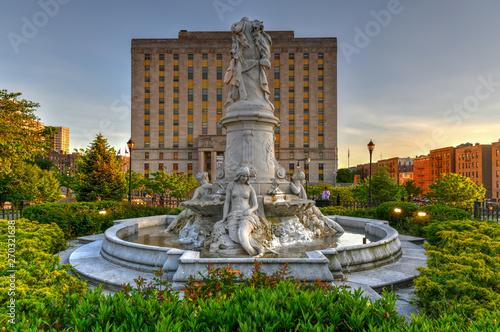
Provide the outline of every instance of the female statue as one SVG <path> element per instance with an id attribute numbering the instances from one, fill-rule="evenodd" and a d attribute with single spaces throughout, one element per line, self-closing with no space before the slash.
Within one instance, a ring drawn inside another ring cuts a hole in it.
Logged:
<path id="1" fill-rule="evenodd" d="M 255 213 L 258 208 L 257 196 L 254 189 L 249 183 L 250 172 L 248 167 L 240 167 L 237 171 L 233 182 L 229 184 L 226 190 L 226 197 L 223 212 L 223 219 L 217 222 L 212 233 L 212 237 L 214 240 L 210 248 L 211 251 L 217 251 L 222 243 L 224 235 L 228 235 L 230 240 L 235 243 L 239 243 L 249 254 L 255 257 L 262 257 L 265 252 L 264 247 L 253 239 L 252 232 L 257 229 L 266 226 Z"/>
<path id="2" fill-rule="evenodd" d="M 230 84 L 228 99 L 224 106 L 227 106 L 239 100 L 244 100 L 259 99 L 273 107 L 272 103 L 269 100 L 269 89 L 267 79 L 267 70 L 271 68 L 270 59 L 271 38 L 263 30 L 263 22 L 256 20 L 250 21 L 246 16 L 239 21 L 233 24 L 231 28 L 233 35 L 233 40 L 231 52 L 232 58 L 224 78 L 224 83 Z"/>

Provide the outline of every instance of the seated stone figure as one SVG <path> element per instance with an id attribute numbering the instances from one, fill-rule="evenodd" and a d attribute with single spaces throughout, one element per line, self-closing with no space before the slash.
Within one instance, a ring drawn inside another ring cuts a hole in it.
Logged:
<path id="1" fill-rule="evenodd" d="M 324 216 L 321 212 L 315 205 L 311 207 L 298 216 L 303 225 L 313 231 L 316 236 L 322 235 L 334 234 L 338 232 L 340 233 L 344 233 L 343 228 L 337 223 L 329 218 Z M 307 195 L 305 190 L 303 186 L 305 183 L 305 174 L 302 170 L 292 176 L 293 182 L 290 182 L 291 190 L 294 194 L 298 195 L 299 199 L 307 199 Z"/>
<path id="2" fill-rule="evenodd" d="M 200 172 L 196 175 L 196 179 L 200 185 L 195 191 L 192 200 L 201 199 L 212 199 L 212 187 L 213 185 L 209 183 L 208 176 L 208 172 Z M 185 224 L 192 223 L 196 219 L 196 215 L 191 209 L 187 208 L 178 215 L 172 222 L 166 230 L 167 232 L 174 231 L 178 231 L 184 228 Z"/>
<path id="3" fill-rule="evenodd" d="M 257 197 L 253 188 L 249 183 L 250 170 L 246 167 L 241 167 L 237 171 L 233 182 L 228 185 L 226 189 L 226 198 L 223 210 L 223 219 L 216 223 L 212 232 L 212 242 L 210 246 L 210 251 L 216 252 L 222 247 L 223 249 L 233 247 L 235 243 L 240 245 L 251 255 L 255 257 L 262 257 L 265 252 L 265 248 L 254 239 L 252 235 L 252 231 L 265 227 L 265 224 L 256 213 L 258 206 Z"/>

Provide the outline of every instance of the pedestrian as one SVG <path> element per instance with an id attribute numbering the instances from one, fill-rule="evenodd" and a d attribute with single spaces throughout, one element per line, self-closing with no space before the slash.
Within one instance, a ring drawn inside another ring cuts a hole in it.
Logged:
<path id="1" fill-rule="evenodd" d="M 328 187 L 325 187 L 321 197 L 322 197 L 322 200 L 329 200 L 330 193 L 327 188 Z"/>

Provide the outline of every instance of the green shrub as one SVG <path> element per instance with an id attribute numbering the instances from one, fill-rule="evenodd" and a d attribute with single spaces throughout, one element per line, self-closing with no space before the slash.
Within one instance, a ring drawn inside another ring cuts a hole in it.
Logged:
<path id="1" fill-rule="evenodd" d="M 427 213 L 427 218 L 434 222 L 438 221 L 471 219 L 471 214 L 465 210 L 438 204 L 433 204 L 431 205 L 427 205 L 420 208 L 419 210 L 423 211 Z"/>
<path id="2" fill-rule="evenodd" d="M 36 220 L 42 223 L 48 223 L 55 222 L 63 231 L 66 238 L 88 235 L 92 234 L 101 233 L 113 225 L 114 220 L 134 218 L 157 215 L 172 214 L 179 214 L 182 209 L 157 206 L 137 205 L 132 205 L 125 203 L 106 201 L 98 202 L 71 203 L 55 204 L 40 204 L 27 207 L 23 210 L 23 216 L 31 220 Z M 106 214 L 100 214 L 99 211 L 106 211 Z"/>
<path id="3" fill-rule="evenodd" d="M 424 228 L 429 242 L 427 254 L 428 255 L 427 268 L 419 268 L 420 275 L 414 280 L 415 288 L 415 293 L 418 297 L 418 303 L 426 313 L 433 317 L 455 312 L 464 317 L 472 319 L 499 310 L 500 296 L 500 225 L 496 222 L 486 222 L 466 220 L 435 222 Z"/>
<path id="4" fill-rule="evenodd" d="M 235 283 L 238 272 L 228 268 L 212 269 L 211 275 L 201 278 L 196 282 L 205 286 L 191 285 L 195 288 L 205 288 L 201 291 L 196 291 L 197 297 L 188 296 L 181 301 L 171 293 L 158 299 L 158 292 L 151 288 L 138 290 L 129 289 L 111 296 L 100 295 L 99 290 L 89 292 L 82 298 L 72 295 L 45 305 L 39 305 L 36 309 L 21 315 L 17 328 L 21 330 L 26 329 L 96 331 L 104 330 L 123 331 L 283 331 L 304 330 L 325 331 L 357 331 L 377 329 L 384 331 L 402 330 L 407 325 L 395 310 L 395 293 L 385 293 L 381 299 L 374 301 L 363 295 L 361 290 L 351 290 L 340 287 L 303 287 L 296 279 L 286 278 L 278 272 L 271 277 L 261 273 L 240 284 Z M 217 285 L 223 285 L 225 291 L 217 292 Z M 213 287 L 210 292 L 208 286 Z"/>
<path id="5" fill-rule="evenodd" d="M 375 210 L 377 217 L 382 220 L 388 220 L 392 227 L 397 224 L 402 220 L 406 220 L 414 215 L 418 208 L 415 204 L 407 202 L 395 201 L 381 203 Z M 395 209 L 400 209 L 402 212 L 395 212 Z"/>
<path id="6" fill-rule="evenodd" d="M 60 258 L 55 253 L 63 249 L 66 245 L 62 231 L 56 224 L 41 224 L 24 219 L 14 221 L 0 220 L 0 326 L 5 326 L 8 318 L 6 305 L 11 298 L 15 299 L 17 313 L 34 308 L 43 302 L 67 295 L 73 294 L 84 295 L 86 284 L 69 275 L 68 271 L 72 268 L 68 265 L 60 265 Z M 10 279 L 11 275 L 15 276 L 15 294 L 11 294 Z M 9 249 L 15 257 L 15 263 L 8 258 Z M 12 270 L 17 271 L 12 274 Z"/>
<path id="7" fill-rule="evenodd" d="M 319 209 L 322 213 L 322 214 L 326 216 L 337 215 L 343 215 L 345 214 L 347 209 L 345 207 L 339 206 L 330 206 L 326 207 L 320 207 Z"/>
<path id="8" fill-rule="evenodd" d="M 375 211 L 375 208 L 358 208 L 356 209 L 347 209 L 343 215 L 347 216 L 372 219 L 377 219 L 378 217 Z"/>

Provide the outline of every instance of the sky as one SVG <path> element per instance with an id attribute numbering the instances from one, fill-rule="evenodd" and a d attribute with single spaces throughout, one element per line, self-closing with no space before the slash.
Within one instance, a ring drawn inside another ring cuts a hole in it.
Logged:
<path id="1" fill-rule="evenodd" d="M 431 149 L 458 145 L 466 142 L 488 144 L 500 140 L 500 0 L 373 0 L 359 1 L 323 0 L 195 0 L 84 0 L 1 0 L 0 23 L 0 89 L 23 93 L 22 98 L 40 103 L 37 114 L 46 125 L 70 127 L 70 149 L 86 148 L 100 131 L 116 149 L 124 149 L 130 136 L 131 38 L 177 38 L 179 30 L 202 31 L 229 31 L 231 24 L 245 16 L 263 21 L 266 30 L 293 30 L 296 37 L 336 37 L 338 41 L 338 139 L 340 168 L 369 162 L 367 144 L 371 139 L 375 144 L 374 161 L 394 157 L 412 157 L 429 153 Z"/>

